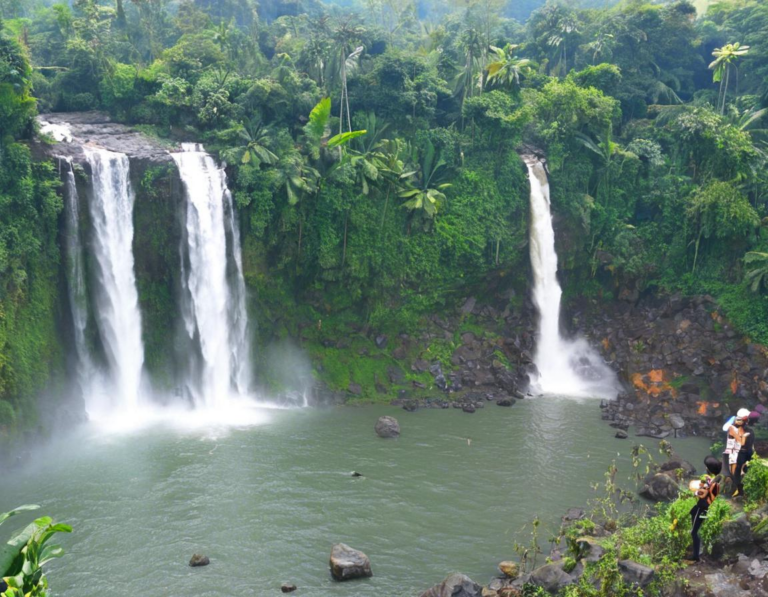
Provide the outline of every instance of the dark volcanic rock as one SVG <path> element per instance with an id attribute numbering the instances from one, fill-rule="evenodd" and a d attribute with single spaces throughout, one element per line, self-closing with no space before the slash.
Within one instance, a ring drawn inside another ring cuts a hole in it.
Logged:
<path id="1" fill-rule="evenodd" d="M 372 576 L 371 564 L 369 558 L 362 552 L 354 549 L 343 543 L 333 545 L 330 558 L 330 569 L 333 578 L 338 581 L 343 581 Z"/>
<path id="2" fill-rule="evenodd" d="M 107 113 L 97 112 L 74 112 L 72 113 L 60 113 L 42 114 L 38 117 L 38 121 L 61 125 L 69 125 L 73 138 L 71 142 L 59 142 L 53 145 L 39 144 L 35 149 L 43 154 L 70 158 L 76 163 L 84 163 L 86 159 L 83 149 L 84 144 L 94 145 L 112 151 L 126 154 L 130 159 L 154 163 L 172 163 L 172 158 L 167 148 L 155 140 L 125 125 L 112 122 Z"/>
<path id="3" fill-rule="evenodd" d="M 450 575 L 440 583 L 425 591 L 420 597 L 482 597 L 482 587 L 463 574 L 455 573 Z"/>
<path id="4" fill-rule="evenodd" d="M 656 473 L 646 480 L 645 484 L 639 493 L 648 499 L 655 501 L 673 501 L 678 497 L 679 491 L 679 484 L 668 475 L 663 473 Z"/>
<path id="5" fill-rule="evenodd" d="M 527 581 L 541 587 L 548 592 L 555 594 L 568 585 L 573 583 L 574 579 L 567 573 L 563 569 L 563 562 L 556 562 L 539 567 L 532 572 Z"/>
<path id="6" fill-rule="evenodd" d="M 194 554 L 191 558 L 189 562 L 189 567 L 200 567 L 209 565 L 210 561 L 208 557 L 204 555 L 198 554 Z"/>
<path id="7" fill-rule="evenodd" d="M 630 560 L 621 560 L 618 564 L 621 573 L 626 583 L 637 588 L 644 588 L 654 580 L 655 572 L 652 568 L 647 567 Z"/>
<path id="8" fill-rule="evenodd" d="M 375 425 L 375 430 L 378 436 L 384 438 L 392 438 L 400 436 L 400 427 L 398 422 L 395 418 L 388 416 L 382 416 L 377 421 Z"/>

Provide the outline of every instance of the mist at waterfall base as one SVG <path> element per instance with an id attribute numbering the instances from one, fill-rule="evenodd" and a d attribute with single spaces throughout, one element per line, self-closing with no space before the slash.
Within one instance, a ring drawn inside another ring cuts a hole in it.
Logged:
<path id="1" fill-rule="evenodd" d="M 538 339 L 534 359 L 539 376 L 531 382 L 534 393 L 580 397 L 615 398 L 620 389 L 616 375 L 584 338 L 564 339 L 560 332 L 560 315 L 562 291 L 557 278 L 558 265 L 551 211 L 549 187 L 546 169 L 543 162 L 536 156 L 522 156 L 528 169 L 530 185 L 530 254 L 534 280 L 533 300 L 539 314 Z"/>
<path id="2" fill-rule="evenodd" d="M 79 198 L 71 161 L 67 161 L 65 193 L 66 213 L 64 250 L 67 261 L 67 279 L 76 358 L 76 387 L 83 397 L 89 420 L 104 432 L 129 431 L 149 425 L 162 424 L 185 428 L 258 425 L 269 419 L 265 409 L 284 406 L 292 401 L 277 403 L 257 399 L 250 375 L 249 327 L 237 221 L 224 172 L 198 144 L 184 144 L 180 153 L 172 154 L 184 187 L 184 211 L 181 247 L 181 286 L 178 297 L 186 340 L 183 377 L 174 390 L 163 392 L 153 388 L 145 372 L 141 317 L 133 257 L 133 210 L 135 198 L 130 179 L 130 163 L 126 155 L 95 147 L 83 147 L 92 174 L 87 201 L 90 218 L 90 230 L 79 229 Z M 87 338 L 90 303 L 95 329 L 90 331 L 102 349 L 96 356 Z M 92 253 L 93 273 L 86 277 L 84 264 L 86 248 Z M 306 396 L 292 402 L 307 403 Z"/>

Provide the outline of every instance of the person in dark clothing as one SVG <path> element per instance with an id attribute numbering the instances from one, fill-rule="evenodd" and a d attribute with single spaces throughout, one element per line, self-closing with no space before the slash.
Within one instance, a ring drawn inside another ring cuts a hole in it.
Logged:
<path id="1" fill-rule="evenodd" d="M 696 491 L 697 502 L 691 510 L 693 550 L 692 560 L 696 562 L 700 561 L 701 541 L 699 535 L 699 531 L 707 515 L 708 509 L 713 501 L 718 496 L 720 487 L 720 473 L 722 469 L 722 462 L 713 456 L 709 456 L 703 461 L 708 472 L 711 476 L 705 476 Z"/>
<path id="2" fill-rule="evenodd" d="M 734 476 L 734 485 L 736 489 L 733 496 L 743 495 L 744 491 L 743 484 L 743 478 L 749 467 L 749 463 L 754 455 L 754 433 L 750 425 L 751 419 L 745 418 L 743 423 L 741 439 L 740 440 L 741 446 L 738 453 L 736 470 Z"/>

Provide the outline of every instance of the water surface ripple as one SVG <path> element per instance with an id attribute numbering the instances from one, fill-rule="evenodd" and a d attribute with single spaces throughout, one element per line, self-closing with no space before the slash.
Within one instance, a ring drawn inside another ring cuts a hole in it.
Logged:
<path id="1" fill-rule="evenodd" d="M 278 594 L 281 582 L 295 582 L 304 596 L 392 597 L 417 595 L 452 571 L 462 571 L 482 584 L 495 574 L 495 563 L 514 557 L 514 540 L 526 541 L 531 528 L 522 528 L 536 515 L 550 528 L 567 507 L 583 505 L 593 494 L 590 485 L 601 480 L 609 464 L 616 458 L 625 477 L 630 475 L 629 452 L 634 442 L 613 439 L 614 430 L 599 420 L 598 403 L 545 397 L 518 402 L 512 409 L 490 405 L 471 416 L 456 410 L 407 412 L 384 406 L 269 411 L 269 422 L 251 428 L 188 430 L 158 426 L 122 435 L 102 435 L 87 429 L 38 453 L 31 464 L 0 486 L 0 511 L 28 502 L 40 503 L 44 512 L 73 525 L 76 532 L 62 540 L 68 555 L 53 564 L 49 576 L 54 595 L 61 597 L 132 597 L 141 593 L 155 597 L 231 597 Z M 372 560 L 373 579 L 339 584 L 328 577 L 328 557 L 332 543 L 342 541 L 366 552 Z M 385 413 L 399 417 L 403 434 L 398 440 L 380 440 L 372 430 L 377 417 Z M 708 449 L 704 439 L 674 441 L 681 454 L 699 463 Z M 205 552 L 213 561 L 207 568 L 191 569 L 186 565 L 193 552 Z M 365 477 L 353 478 L 350 472 L 359 471 Z"/>

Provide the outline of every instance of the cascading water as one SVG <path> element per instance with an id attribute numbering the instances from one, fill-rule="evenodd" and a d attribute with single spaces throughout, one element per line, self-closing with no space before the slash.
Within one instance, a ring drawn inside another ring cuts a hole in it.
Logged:
<path id="1" fill-rule="evenodd" d="M 199 364 L 192 358 L 190 368 L 196 381 L 187 384 L 197 406 L 222 406 L 233 393 L 243 395 L 248 392 L 250 381 L 248 369 L 249 357 L 248 327 L 239 235 L 230 193 L 227 187 L 224 173 L 199 144 L 183 144 L 181 153 L 172 154 L 184 185 L 187 200 L 185 228 L 186 244 L 181 262 L 187 264 L 182 273 L 183 295 L 183 311 L 186 330 L 191 340 L 198 343 L 201 357 Z"/>
<path id="2" fill-rule="evenodd" d="M 129 174 L 129 161 L 126 155 L 96 148 L 84 147 L 92 172 L 92 195 L 90 205 L 96 284 L 94 305 L 97 323 L 109 370 L 108 375 L 112 396 L 109 404 L 98 404 L 97 409 L 137 410 L 144 360 L 141 323 L 134 268 L 132 245 L 134 232 L 133 223 L 134 194 L 131 188 Z"/>
<path id="3" fill-rule="evenodd" d="M 560 306 L 562 291 L 557 278 L 557 258 L 550 206 L 549 183 L 544 165 L 536 156 L 522 156 L 528 169 L 531 190 L 530 199 L 531 224 L 530 241 L 530 253 L 534 279 L 533 299 L 539 313 L 539 336 L 534 361 L 539 371 L 539 378 L 533 381 L 541 393 L 577 396 L 616 397 L 618 384 L 614 373 L 582 338 L 571 340 L 562 338 L 559 330 Z"/>
<path id="4" fill-rule="evenodd" d="M 88 320 L 87 297 L 87 290 L 85 280 L 84 257 L 80 233 L 79 199 L 73 165 L 70 159 L 66 159 L 66 183 L 64 196 L 65 208 L 65 255 L 67 266 L 68 295 L 72 317 L 77 365 L 77 380 L 84 394 L 93 372 L 92 360 L 86 342 L 85 334 Z"/>

